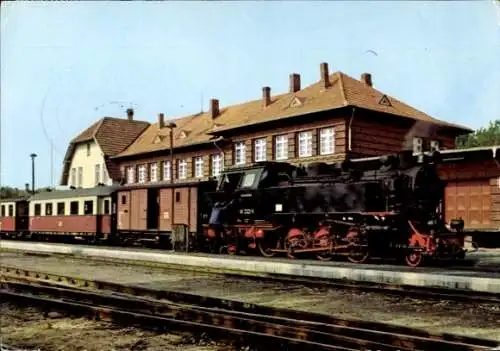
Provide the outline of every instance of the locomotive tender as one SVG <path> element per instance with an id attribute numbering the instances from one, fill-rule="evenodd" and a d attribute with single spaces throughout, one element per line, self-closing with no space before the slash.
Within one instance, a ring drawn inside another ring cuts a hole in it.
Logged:
<path id="1" fill-rule="evenodd" d="M 439 152 L 415 155 L 410 151 L 398 154 L 348 161 L 339 164 L 312 163 L 307 168 L 284 162 L 260 162 L 247 167 L 227 169 L 220 176 L 218 182 L 212 179 L 198 182 L 111 186 L 37 193 L 28 199 L 1 200 L 0 233 L 2 237 L 61 238 L 87 238 L 93 241 L 113 243 L 148 241 L 167 247 L 179 248 L 178 243 L 186 250 L 237 253 L 256 252 L 268 257 L 283 254 L 291 258 L 314 255 L 322 261 L 342 256 L 355 263 L 363 263 L 370 257 L 402 258 L 410 266 L 422 265 L 424 258 L 463 258 L 465 254 L 464 245 L 463 221 L 453 220 L 449 226 L 445 223 L 443 213 L 444 182 L 438 177 L 437 166 L 442 158 Z"/>

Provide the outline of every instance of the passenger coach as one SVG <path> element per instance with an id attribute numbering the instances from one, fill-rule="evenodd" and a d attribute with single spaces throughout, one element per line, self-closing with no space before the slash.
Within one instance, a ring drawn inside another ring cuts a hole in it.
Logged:
<path id="1" fill-rule="evenodd" d="M 77 236 L 84 237 L 88 239 L 106 239 L 109 235 L 115 231 L 115 222 L 113 213 L 114 195 L 116 188 L 115 186 L 98 186 L 98 187 L 87 189 L 80 189 L 62 190 L 42 192 L 34 195 L 30 198 L 29 208 L 30 212 L 29 228 L 31 236 L 36 237 L 44 237 L 50 235 L 54 235 L 74 237 Z"/>

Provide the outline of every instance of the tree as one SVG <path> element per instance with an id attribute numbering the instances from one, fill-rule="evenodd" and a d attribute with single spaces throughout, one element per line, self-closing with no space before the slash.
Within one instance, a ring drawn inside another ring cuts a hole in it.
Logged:
<path id="1" fill-rule="evenodd" d="M 26 191 L 23 189 L 13 188 L 15 187 L 4 186 L 6 187 L 0 187 L 0 199 L 13 198 L 22 197 L 28 195 Z"/>
<path id="2" fill-rule="evenodd" d="M 500 120 L 496 120 L 494 121 L 490 121 L 488 127 L 482 127 L 477 130 L 473 133 L 457 137 L 456 142 L 456 148 L 465 148 L 485 146 L 489 146 L 500 145 Z"/>

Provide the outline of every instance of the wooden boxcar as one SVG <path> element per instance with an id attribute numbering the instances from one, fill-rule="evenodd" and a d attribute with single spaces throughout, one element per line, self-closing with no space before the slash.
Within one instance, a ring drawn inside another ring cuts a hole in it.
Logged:
<path id="1" fill-rule="evenodd" d="M 0 233 L 1 237 L 13 237 L 26 234 L 29 230 L 28 211 L 29 206 L 27 198 L 15 198 L 11 199 L 0 199 Z"/>
<path id="2" fill-rule="evenodd" d="M 30 199 L 30 216 L 29 227 L 31 235 L 37 237 L 51 235 L 78 236 L 82 237 L 103 238 L 107 238 L 115 229 L 114 208 L 114 195 L 116 191 L 116 186 L 99 186 L 94 188 L 84 189 L 60 190 L 43 192 L 33 195 Z"/>
<path id="3" fill-rule="evenodd" d="M 207 222 L 212 207 L 207 193 L 214 191 L 217 185 L 216 181 L 209 180 L 196 182 L 167 184 L 169 183 L 128 185 L 120 187 L 117 193 L 117 234 L 119 241 L 135 240 L 144 241 L 154 241 L 169 246 L 177 240 L 173 236 L 179 228 L 185 233 L 180 236 L 176 238 L 185 243 L 182 235 L 187 235 L 190 241 L 194 246 L 199 233 L 203 230 L 202 224 Z"/>

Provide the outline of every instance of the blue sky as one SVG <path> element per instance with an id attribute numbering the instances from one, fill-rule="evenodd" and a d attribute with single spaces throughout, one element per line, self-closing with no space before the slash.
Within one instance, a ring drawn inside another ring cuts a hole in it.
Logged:
<path id="1" fill-rule="evenodd" d="M 125 116 L 126 107 L 133 106 L 138 119 L 155 121 L 158 112 L 164 112 L 168 117 L 185 115 L 207 109 L 209 97 L 219 98 L 221 106 L 259 98 L 262 86 L 269 85 L 274 93 L 288 90 L 288 74 L 300 72 L 303 86 L 319 79 L 319 62 L 328 62 L 331 70 L 338 70 L 357 78 L 364 72 L 372 73 L 375 87 L 437 118 L 477 128 L 500 116 L 500 8 L 491 1 L 475 2 L 380 2 L 280 2 L 97 2 L 1 2 L 1 184 L 23 187 L 31 178 L 30 152 L 37 152 L 37 185 L 46 186 L 59 181 L 65 149 L 70 139 L 102 116 Z M 54 146 L 53 168 L 51 173 L 51 142 Z"/>

